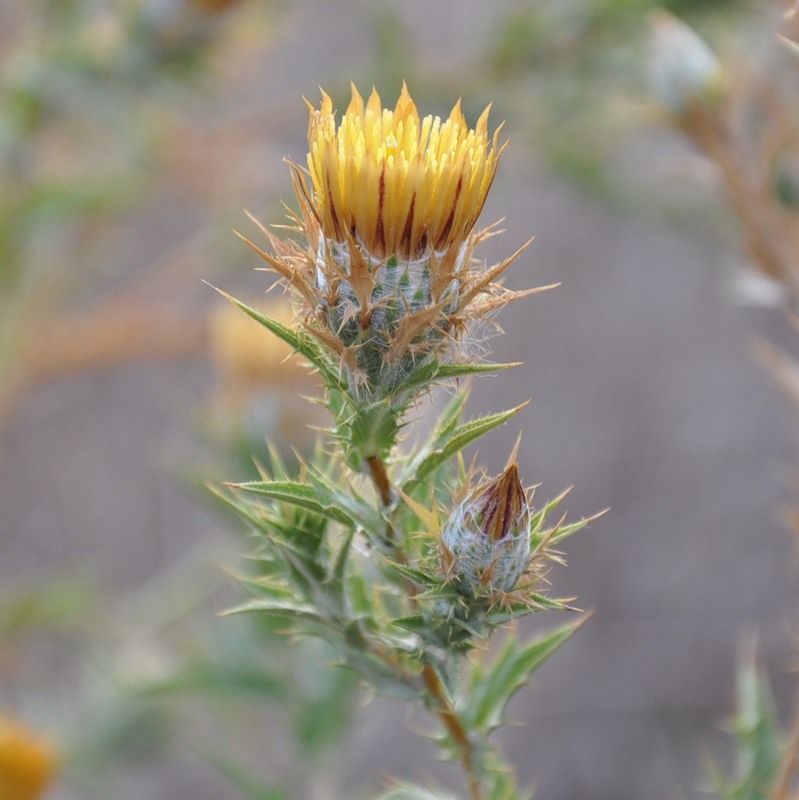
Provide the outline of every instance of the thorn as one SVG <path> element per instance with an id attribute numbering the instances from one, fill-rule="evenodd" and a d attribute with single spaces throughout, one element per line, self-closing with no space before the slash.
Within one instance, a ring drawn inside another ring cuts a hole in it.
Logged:
<path id="1" fill-rule="evenodd" d="M 517 463 L 517 458 L 523 435 L 523 431 L 520 431 L 513 449 L 511 453 L 505 466 L 506 471 L 513 463 Z"/>

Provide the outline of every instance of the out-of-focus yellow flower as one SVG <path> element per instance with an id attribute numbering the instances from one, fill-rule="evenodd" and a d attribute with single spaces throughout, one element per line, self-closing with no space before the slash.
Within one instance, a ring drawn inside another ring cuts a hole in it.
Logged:
<path id="1" fill-rule="evenodd" d="M 330 96 L 323 92 L 319 110 L 310 105 L 308 165 L 314 191 L 314 207 L 325 236 L 344 244 L 354 237 L 370 255 L 380 258 L 393 255 L 416 260 L 432 249 L 439 253 L 463 242 L 476 223 L 493 180 L 502 148 L 498 146 L 500 126 L 489 141 L 487 107 L 474 128 L 470 129 L 457 102 L 447 120 L 429 115 L 421 119 L 404 83 L 394 110 L 383 109 L 379 94 L 373 90 L 366 104 L 353 84 L 351 102 L 338 125 Z"/>
<path id="2" fill-rule="evenodd" d="M 36 800 L 41 797 L 54 776 L 58 761 L 54 748 L 45 738 L 9 716 L 0 716 L 0 800 Z"/>
<path id="3" fill-rule="evenodd" d="M 308 371 L 297 359 L 290 358 L 293 352 L 288 345 L 276 337 L 264 337 L 259 327 L 232 306 L 224 305 L 214 309 L 209 318 L 209 347 L 212 364 L 225 381 L 239 389 L 248 390 L 258 387 L 270 386 L 277 388 L 304 380 Z M 291 326 L 293 315 L 290 304 L 283 302 L 273 302 L 265 310 L 272 318 Z"/>

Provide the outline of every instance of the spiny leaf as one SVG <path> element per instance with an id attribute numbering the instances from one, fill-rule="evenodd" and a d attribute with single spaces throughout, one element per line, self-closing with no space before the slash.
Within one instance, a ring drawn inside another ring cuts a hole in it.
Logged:
<path id="1" fill-rule="evenodd" d="M 498 605 L 486 612 L 486 620 L 495 626 L 517 619 L 542 610 L 556 610 L 560 611 L 570 609 L 562 601 L 534 593 L 526 593 L 527 602 L 508 605 Z"/>
<path id="2" fill-rule="evenodd" d="M 460 417 L 469 396 L 468 390 L 455 395 L 448 404 L 437 423 L 430 440 L 432 449 L 441 445 L 448 434 L 452 432 L 460 421 Z"/>
<path id="3" fill-rule="evenodd" d="M 491 363 L 440 364 L 437 360 L 412 371 L 408 379 L 398 387 L 398 391 L 407 392 L 414 389 L 421 389 L 436 383 L 481 374 L 489 374 L 520 365 L 521 362 L 495 364 Z"/>
<path id="4" fill-rule="evenodd" d="M 237 484 L 231 484 L 232 487 L 282 502 L 286 502 L 337 522 L 348 525 L 356 525 L 356 521 L 349 513 L 336 505 L 320 501 L 318 488 L 295 481 L 256 481 Z"/>
<path id="5" fill-rule="evenodd" d="M 222 693 L 234 694 L 253 693 L 265 695 L 273 699 L 281 699 L 285 692 L 285 685 L 279 676 L 271 674 L 262 664 L 246 666 L 199 662 L 190 665 L 178 673 L 167 678 L 145 684 L 136 691 L 145 696 L 174 695 L 185 692 Z"/>
<path id="6" fill-rule="evenodd" d="M 311 336 L 303 332 L 296 331 L 250 307 L 218 288 L 211 286 L 220 294 L 256 321 L 305 357 L 313 366 L 317 368 L 327 384 L 333 386 L 342 391 L 346 391 L 346 383 L 343 377 L 334 370 Z"/>
<path id="7" fill-rule="evenodd" d="M 574 522 L 565 523 L 565 514 L 554 528 L 545 529 L 547 514 L 558 505 L 567 492 L 564 492 L 558 497 L 548 503 L 541 509 L 534 514 L 531 520 L 531 547 L 534 552 L 544 543 L 549 547 L 553 546 L 577 532 L 587 527 L 606 513 L 608 508 L 589 517 L 584 517 Z"/>
<path id="8" fill-rule="evenodd" d="M 732 727 L 737 746 L 736 759 L 737 773 L 733 782 L 729 783 L 722 778 L 716 768 L 712 770 L 716 793 L 724 800 L 768 800 L 772 799 L 783 753 L 783 745 L 773 699 L 766 675 L 758 666 L 753 654 L 749 654 L 739 666 L 737 677 L 737 708 Z"/>
<path id="9" fill-rule="evenodd" d="M 480 374 L 492 373 L 519 366 L 523 363 L 521 362 L 510 362 L 506 363 L 493 363 L 440 365 L 437 378 L 442 380 L 460 378 Z"/>
<path id="10" fill-rule="evenodd" d="M 478 418 L 462 424 L 455 428 L 442 446 L 428 454 L 419 465 L 412 480 L 422 481 L 429 477 L 433 472 L 455 454 L 493 429 L 506 422 L 528 404 L 525 403 L 512 409 L 499 413 Z"/>
<path id="11" fill-rule="evenodd" d="M 434 574 L 417 567 L 385 559 L 384 566 L 387 572 L 397 574 L 402 578 L 407 579 L 420 586 L 437 586 L 445 582 Z"/>
<path id="12" fill-rule="evenodd" d="M 415 633 L 426 631 L 429 625 L 428 621 L 422 614 L 416 614 L 395 619 L 391 622 L 397 626 Z"/>
<path id="13" fill-rule="evenodd" d="M 339 425 L 350 447 L 363 459 L 377 455 L 383 456 L 389 452 L 396 442 L 399 431 L 398 412 L 388 398 L 356 409 L 340 420 Z"/>
<path id="14" fill-rule="evenodd" d="M 287 599 L 271 598 L 261 598 L 256 600 L 252 600 L 225 611 L 222 615 L 227 616 L 241 613 L 260 612 L 278 616 L 317 621 L 323 621 L 316 608 L 312 605 Z"/>
<path id="15" fill-rule="evenodd" d="M 465 700 L 462 718 L 470 730 L 487 733 L 502 724 L 505 707 L 511 696 L 528 681 L 531 674 L 570 637 L 582 621 L 561 627 L 521 647 L 514 635 L 510 637 L 494 663 L 484 670 L 478 667 L 473 672 L 470 688 Z"/>

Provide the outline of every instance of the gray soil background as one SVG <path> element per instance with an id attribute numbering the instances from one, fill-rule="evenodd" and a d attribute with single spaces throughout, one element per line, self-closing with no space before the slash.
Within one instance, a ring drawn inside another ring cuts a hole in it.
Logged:
<path id="1" fill-rule="evenodd" d="M 760 652 L 775 681 L 784 716 L 790 711 L 798 590 L 794 544 L 777 517 L 790 498 L 788 475 L 796 457 L 792 409 L 750 353 L 755 333 L 792 342 L 778 311 L 735 306 L 728 290 L 735 255 L 701 236 L 625 214 L 539 168 L 512 142 L 500 168 L 483 222 L 504 216 L 507 234 L 491 241 L 482 254 L 490 261 L 506 256 L 533 233 L 537 241 L 508 274 L 511 288 L 561 281 L 560 289 L 516 303 L 501 315 L 506 335 L 490 342 L 498 361 L 524 360 L 524 367 L 476 381 L 470 408 L 475 415 L 532 400 L 515 423 L 494 433 L 480 455 L 493 472 L 501 467 L 521 427 L 525 430 L 520 456 L 523 477 L 546 498 L 573 484 L 567 507 L 575 518 L 611 506 L 609 514 L 566 544 L 569 566 L 552 572 L 554 589 L 594 615 L 512 702 L 512 716 L 520 722 L 499 736 L 524 782 L 534 782 L 541 800 L 670 800 L 702 797 L 704 752 L 730 758 L 719 729 L 733 707 L 735 661 L 744 635 L 756 632 Z M 130 589 L 187 553 L 199 539 L 220 535 L 221 523 L 172 482 L 164 465 L 193 447 L 186 414 L 211 379 L 202 365 L 131 366 L 102 376 L 65 380 L 32 396 L 6 431 L 0 472 L 0 572 L 12 577 L 66 567 L 97 571 L 107 585 Z M 363 79 L 368 59 L 358 46 L 369 34 L 358 27 L 364 2 L 308 0 L 291 4 L 275 37 L 233 92 L 197 117 L 212 143 L 215 116 L 250 108 L 264 127 L 263 151 L 231 155 L 231 168 L 253 172 L 244 198 L 222 197 L 229 218 L 241 208 L 272 209 L 277 196 L 289 197 L 282 156 L 303 157 L 305 113 L 298 96 L 314 97 L 330 75 Z M 358 797 L 387 775 L 457 784 L 456 769 L 438 764 L 400 705 L 379 699 L 365 708 L 338 766 L 343 797 Z M 408 1 L 395 4 L 429 70 L 457 71 L 474 53 L 493 14 L 510 3 L 472 0 Z M 153 775 L 144 767 L 119 788 L 119 798 L 233 798 L 237 794 L 194 753 Z M 219 220 L 203 218 L 176 189 L 177 205 L 141 214 L 132 263 L 145 262 L 148 254 Z M 235 279 L 251 293 L 262 291 L 264 275 L 249 272 Z M 563 620 L 543 614 L 521 627 L 527 635 Z M 211 304 L 196 278 L 186 294 Z"/>

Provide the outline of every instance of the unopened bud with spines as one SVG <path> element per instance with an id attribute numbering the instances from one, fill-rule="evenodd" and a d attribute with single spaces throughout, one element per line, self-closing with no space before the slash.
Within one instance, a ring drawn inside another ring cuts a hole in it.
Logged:
<path id="1" fill-rule="evenodd" d="M 442 531 L 442 565 L 454 579 L 456 586 L 469 596 L 474 597 L 512 592 L 527 568 L 530 556 L 529 509 L 526 493 L 520 481 L 517 463 L 511 463 L 501 475 L 477 487 L 451 514 Z"/>

